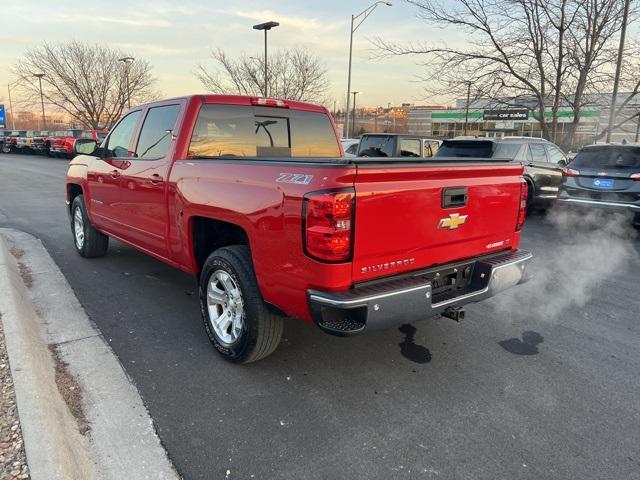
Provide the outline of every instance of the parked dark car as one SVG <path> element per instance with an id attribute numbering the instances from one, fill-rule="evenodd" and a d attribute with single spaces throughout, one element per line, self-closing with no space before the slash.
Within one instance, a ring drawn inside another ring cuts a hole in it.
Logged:
<path id="1" fill-rule="evenodd" d="M 441 142 L 440 140 L 421 136 L 406 134 L 402 134 L 381 133 L 379 134 L 363 134 L 360 138 L 357 157 L 417 157 L 428 158 L 433 156 L 437 151 Z"/>
<path id="2" fill-rule="evenodd" d="M 634 221 L 636 225 L 640 224 L 640 145 L 609 144 L 588 146 L 579 151 L 575 158 L 564 170 L 563 180 L 558 193 L 558 201 L 566 205 L 573 205 L 593 208 L 635 212 Z"/>
<path id="3" fill-rule="evenodd" d="M 559 186 L 562 181 L 562 170 L 567 164 L 566 155 L 554 144 L 544 139 L 525 137 L 483 138 L 468 138 L 444 140 L 434 158 L 455 157 L 506 159 L 521 163 L 525 166 L 524 176 L 528 187 L 528 206 L 535 204 L 540 205 L 547 204 L 556 199 Z"/>

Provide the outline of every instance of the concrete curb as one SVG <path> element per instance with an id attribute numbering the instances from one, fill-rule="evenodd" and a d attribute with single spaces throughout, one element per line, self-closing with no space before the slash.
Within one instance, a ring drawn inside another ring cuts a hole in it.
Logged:
<path id="1" fill-rule="evenodd" d="M 109 346 L 87 316 L 64 277 L 39 241 L 29 234 L 7 229 L 0 229 L 0 309 L 10 361 L 29 468 L 32 480 L 75 479 L 171 479 L 178 478 L 156 434 L 151 420 L 135 387 L 128 378 Z M 82 390 L 85 414 L 90 426 L 90 432 L 83 436 L 55 382 L 55 364 L 48 346 L 55 347 Z"/>

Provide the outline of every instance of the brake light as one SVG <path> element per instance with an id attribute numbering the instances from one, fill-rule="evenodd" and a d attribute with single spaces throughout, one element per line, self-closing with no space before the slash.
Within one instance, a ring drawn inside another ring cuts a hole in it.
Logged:
<path id="1" fill-rule="evenodd" d="M 347 190 L 316 192 L 305 195 L 304 200 L 304 227 L 305 250 L 308 255 L 317 259 L 330 262 L 340 262 L 349 261 L 352 255 L 353 227 L 355 193 L 352 189 Z"/>
<path id="2" fill-rule="evenodd" d="M 574 169 L 567 167 L 563 167 L 562 170 L 564 176 L 571 177 L 575 177 L 580 175 L 580 172 Z"/>
<path id="3" fill-rule="evenodd" d="M 251 98 L 251 104 L 255 106 L 263 106 L 281 108 L 289 108 L 289 105 L 285 101 L 278 99 L 258 97 L 253 97 L 255 98 Z"/>
<path id="4" fill-rule="evenodd" d="M 640 173 L 634 173 L 636 174 L 632 174 L 630 178 L 637 181 L 640 181 Z"/>
<path id="5" fill-rule="evenodd" d="M 526 218 L 527 205 L 528 191 L 528 185 L 524 179 L 521 183 L 520 194 L 520 201 L 518 214 L 516 227 L 516 231 L 520 231 L 524 225 Z"/>

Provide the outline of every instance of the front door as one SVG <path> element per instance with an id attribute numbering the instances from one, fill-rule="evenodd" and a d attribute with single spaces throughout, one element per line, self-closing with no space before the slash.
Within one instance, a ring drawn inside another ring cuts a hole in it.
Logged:
<path id="1" fill-rule="evenodd" d="M 113 129 L 105 145 L 103 159 L 91 162 L 87 175 L 90 210 L 92 223 L 99 228 L 116 233 L 120 231 L 121 217 L 119 209 L 121 197 L 120 190 L 120 179 L 123 171 L 129 163 L 132 156 L 131 145 L 137 125 L 141 115 L 141 110 L 130 112 Z"/>
<path id="2" fill-rule="evenodd" d="M 143 249 L 162 257 L 168 258 L 167 227 L 168 223 L 166 198 L 167 182 L 174 145 L 173 133 L 180 108 L 180 104 L 168 104 L 151 107 L 147 110 L 135 149 L 135 156 L 123 171 L 120 181 L 121 203 L 121 210 L 126 227 L 126 239 Z"/>

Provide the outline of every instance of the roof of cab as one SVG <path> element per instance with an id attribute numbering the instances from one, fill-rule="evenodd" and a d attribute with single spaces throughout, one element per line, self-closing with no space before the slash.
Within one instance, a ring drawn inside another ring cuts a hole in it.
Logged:
<path id="1" fill-rule="evenodd" d="M 233 95 L 209 94 L 195 94 L 190 95 L 159 100 L 139 105 L 139 107 L 151 106 L 173 100 L 191 100 L 199 98 L 202 103 L 209 104 L 244 105 L 248 106 L 252 105 L 252 100 L 265 97 L 255 96 Z M 327 113 L 328 111 L 325 107 L 310 103 L 278 98 L 266 97 L 270 100 L 279 100 L 283 101 L 289 109 L 310 111 Z M 282 107 L 273 107 L 276 108 L 284 108 Z"/>

